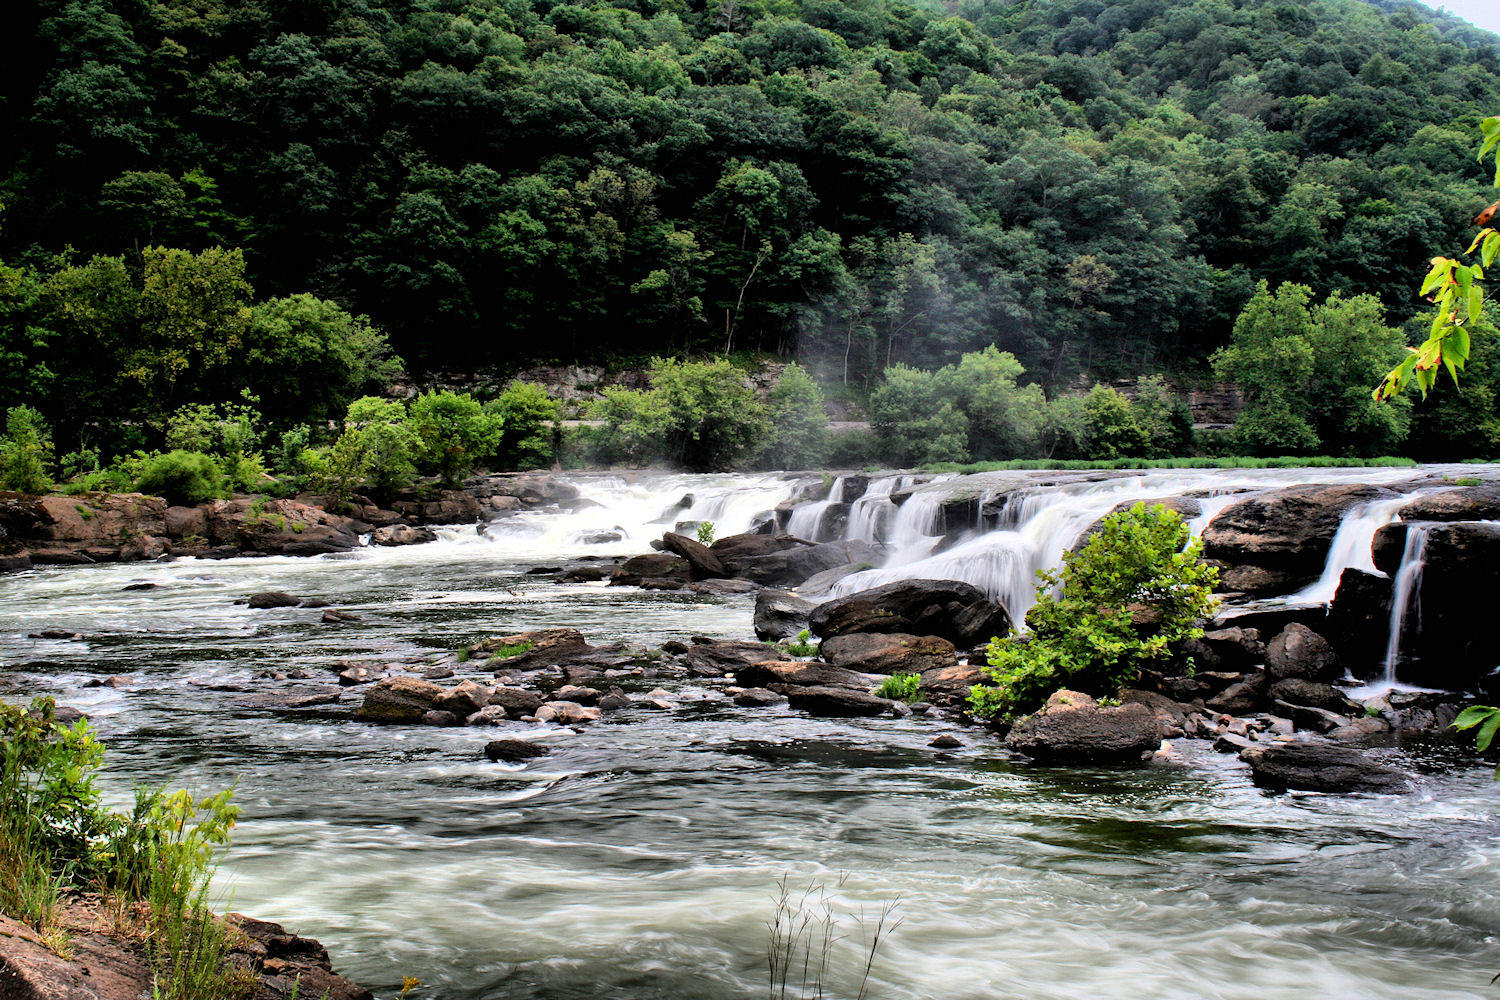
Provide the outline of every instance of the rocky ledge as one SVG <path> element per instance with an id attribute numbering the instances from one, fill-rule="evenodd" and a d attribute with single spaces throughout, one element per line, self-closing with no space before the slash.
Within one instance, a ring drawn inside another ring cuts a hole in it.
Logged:
<path id="1" fill-rule="evenodd" d="M 32 927 L 0 915 L 0 996 L 8 1000 L 134 1000 L 152 994 L 152 970 L 139 936 L 114 933 L 96 897 L 83 897 L 66 902 L 59 910 L 59 927 L 66 932 L 68 944 L 62 955 L 48 946 Z M 229 962 L 245 971 L 254 1000 L 282 1000 L 291 995 L 332 1000 L 373 1000 L 373 994 L 334 972 L 327 951 L 318 941 L 293 934 L 278 924 L 231 913 L 226 919 L 233 931 Z"/>

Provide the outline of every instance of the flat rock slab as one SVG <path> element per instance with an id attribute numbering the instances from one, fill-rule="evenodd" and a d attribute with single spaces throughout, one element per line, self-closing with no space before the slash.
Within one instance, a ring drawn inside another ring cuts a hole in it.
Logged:
<path id="1" fill-rule="evenodd" d="M 1402 793 L 1412 789 L 1410 778 L 1401 770 L 1378 763 L 1359 751 L 1332 744 L 1308 742 L 1291 742 L 1246 751 L 1240 755 L 1250 766 L 1255 784 L 1269 789 L 1338 792 Z"/>
<path id="2" fill-rule="evenodd" d="M 1138 762 L 1161 745 L 1160 726 L 1152 711 L 1138 702 L 1102 709 L 1089 695 L 1063 690 L 1053 694 L 1042 710 L 1018 723 L 1006 737 L 1005 746 L 1043 763 L 1105 763 Z"/>
<path id="3" fill-rule="evenodd" d="M 814 715 L 836 717 L 858 717 L 877 716 L 891 713 L 896 703 L 856 689 L 817 686 L 805 687 L 789 686 L 786 691 L 791 707 Z"/>

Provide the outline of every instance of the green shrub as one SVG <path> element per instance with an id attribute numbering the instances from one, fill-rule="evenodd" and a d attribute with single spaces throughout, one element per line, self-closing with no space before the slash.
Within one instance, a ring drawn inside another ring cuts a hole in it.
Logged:
<path id="1" fill-rule="evenodd" d="M 1185 641 L 1202 635 L 1200 620 L 1212 611 L 1217 570 L 1201 562 L 1201 542 L 1191 539 L 1183 517 L 1161 506 L 1140 504 L 1105 518 L 1100 530 L 1080 550 L 1065 555 L 1062 571 L 1038 573 L 1044 595 L 1025 617 L 1031 635 L 993 639 L 988 650 L 988 684 L 976 685 L 970 694 L 974 714 L 1009 719 L 1039 707 L 1051 692 L 1065 686 L 1098 695 L 1114 695 L 1121 685 L 1134 680 L 1143 666 L 1162 666 Z"/>
<path id="2" fill-rule="evenodd" d="M 811 657 L 819 654 L 819 644 L 810 641 L 810 630 L 802 629 L 795 640 L 789 644 L 787 650 L 790 655 L 801 657 Z"/>
<path id="3" fill-rule="evenodd" d="M 41 415 L 33 407 L 19 406 L 7 411 L 4 437 L 0 439 L 0 486 L 25 493 L 40 494 L 50 489 L 53 484 L 49 471 L 52 453 L 52 444 L 49 431 Z"/>
<path id="4" fill-rule="evenodd" d="M 712 546 L 715 540 L 715 524 L 711 521 L 703 521 L 698 524 L 696 531 L 696 536 L 699 543 L 706 546 Z"/>
<path id="5" fill-rule="evenodd" d="M 874 691 L 875 696 L 910 703 L 920 699 L 920 675 L 912 673 L 896 673 L 882 681 Z"/>
<path id="6" fill-rule="evenodd" d="M 1145 455 L 1149 443 L 1148 435 L 1137 420 L 1134 408 L 1130 400 L 1114 389 L 1103 385 L 1095 385 L 1085 400 L 1084 408 L 1086 424 L 1083 447 L 1088 457 L 1098 459 L 1112 459 Z"/>
<path id="7" fill-rule="evenodd" d="M 405 423 L 406 409 L 402 403 L 378 397 L 363 397 L 350 404 L 346 414 L 343 433 L 327 453 L 310 462 L 310 477 L 338 501 L 347 502 L 357 488 L 368 483 L 379 497 L 386 498 L 408 485 L 416 475 L 415 461 L 423 446 L 416 433 Z"/>
<path id="8" fill-rule="evenodd" d="M 638 464 L 657 461 L 701 471 L 729 468 L 753 450 L 767 431 L 766 412 L 746 383 L 742 372 L 728 361 L 690 362 L 658 358 L 651 361 L 651 390 L 642 391 L 608 388 L 591 412 L 608 425 L 597 439 L 600 459 L 610 462 L 623 460 Z"/>
<path id="9" fill-rule="evenodd" d="M 835 468 L 862 468 L 871 464 L 879 464 L 881 454 L 878 441 L 870 430 L 855 428 L 831 433 L 829 437 L 829 448 L 827 456 L 828 466 Z"/>
<path id="10" fill-rule="evenodd" d="M 419 466 L 439 476 L 445 485 L 455 486 L 476 467 L 477 463 L 495 451 L 502 434 L 501 416 L 487 411 L 469 395 L 443 391 L 419 395 L 409 406 L 406 425 L 420 443 Z"/>
<path id="11" fill-rule="evenodd" d="M 826 460 L 829 446 L 828 433 L 828 419 L 822 390 L 801 366 L 793 362 L 784 370 L 770 394 L 770 417 L 769 428 L 760 449 L 759 463 L 767 468 L 784 469 L 808 469 L 820 467 Z"/>
<path id="12" fill-rule="evenodd" d="M 543 468 L 550 464 L 554 456 L 554 424 L 559 412 L 559 403 L 540 386 L 518 381 L 511 385 L 495 399 L 484 405 L 484 409 L 501 422 L 495 457 L 499 468 L 526 470 Z"/>
<path id="13" fill-rule="evenodd" d="M 170 504 L 190 506 L 221 498 L 226 494 L 226 476 L 211 456 L 197 452 L 177 450 L 146 459 L 138 474 L 133 487 L 139 492 L 164 497 Z"/>

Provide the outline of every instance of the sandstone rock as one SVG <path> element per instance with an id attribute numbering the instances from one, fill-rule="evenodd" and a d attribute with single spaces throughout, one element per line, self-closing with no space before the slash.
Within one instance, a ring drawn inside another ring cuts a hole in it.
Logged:
<path id="1" fill-rule="evenodd" d="M 562 725 L 570 725 L 581 724 L 598 720 L 602 713 L 597 707 L 587 707 L 571 701 L 550 701 L 543 704 L 535 713 L 538 722 L 556 722 Z"/>
<path id="2" fill-rule="evenodd" d="M 478 712 L 489 704 L 493 693 L 492 689 L 470 680 L 465 680 L 453 688 L 444 692 L 437 700 L 435 704 L 439 710 L 450 712 L 461 718 L 466 718 Z"/>
<path id="3" fill-rule="evenodd" d="M 735 672 L 748 665 L 770 660 L 791 660 L 788 655 L 777 649 L 758 642 L 738 641 L 712 641 L 705 643 L 698 643 L 688 648 L 682 655 L 683 662 L 691 673 L 698 676 L 721 676 L 725 673 Z"/>
<path id="4" fill-rule="evenodd" d="M 427 527 L 414 527 L 403 524 L 396 524 L 378 528 L 371 535 L 370 544 L 387 547 L 400 546 L 430 542 L 436 539 L 436 532 Z"/>
<path id="5" fill-rule="evenodd" d="M 327 610 L 322 615 L 320 619 L 322 623 L 331 624 L 337 624 L 358 622 L 362 620 L 362 616 L 355 613 L 337 610 Z"/>
<path id="6" fill-rule="evenodd" d="M 1488 482 L 1476 486 L 1460 487 L 1414 498 L 1396 513 L 1402 521 L 1500 521 L 1500 483 Z"/>
<path id="7" fill-rule="evenodd" d="M 610 581 L 612 585 L 642 587 L 649 583 L 659 587 L 669 584 L 678 589 L 692 579 L 691 565 L 680 557 L 664 553 L 652 553 L 631 558 L 622 564 L 615 572 Z"/>
<path id="8" fill-rule="evenodd" d="M 514 671 L 530 670 L 549 665 L 557 665 L 594 651 L 579 631 L 572 629 L 542 629 L 489 638 L 469 648 L 472 655 L 509 654 L 501 659 L 491 661 L 500 669 Z"/>
<path id="9" fill-rule="evenodd" d="M 734 578 L 700 580 L 688 585 L 686 589 L 694 593 L 718 596 L 751 593 L 761 589 L 752 581 Z"/>
<path id="10" fill-rule="evenodd" d="M 619 688 L 614 688 L 608 693 L 597 699 L 597 707 L 604 712 L 610 712 L 628 708 L 632 705 L 631 699 Z"/>
<path id="11" fill-rule="evenodd" d="M 1411 782 L 1403 772 L 1376 762 L 1355 750 L 1326 743 L 1288 742 L 1246 752 L 1242 756 L 1251 767 L 1253 780 L 1259 786 L 1280 790 L 1291 789 L 1330 792 L 1359 792 L 1398 793 L 1410 790 Z"/>
<path id="12" fill-rule="evenodd" d="M 356 713 L 356 718 L 364 721 L 382 723 L 410 723 L 420 721 L 425 713 L 436 709 L 438 702 L 444 695 L 444 689 L 434 683 L 405 675 L 397 675 L 380 680 L 365 696 L 364 701 Z"/>
<path id="13" fill-rule="evenodd" d="M 788 588 L 797 586 L 809 578 L 832 569 L 853 564 L 874 564 L 883 560 L 882 549 L 869 542 L 854 540 L 801 545 L 758 556 L 738 555 L 725 560 L 725 564 L 734 575 L 750 579 L 763 586 Z"/>
<path id="14" fill-rule="evenodd" d="M 283 555 L 314 555 L 350 550 L 360 546 L 359 536 L 370 526 L 294 500 L 241 497 L 204 504 L 206 543 L 239 552 L 254 552 Z"/>
<path id="15" fill-rule="evenodd" d="M 877 674 L 912 673 L 918 674 L 957 665 L 957 655 L 952 643 L 937 636 L 917 636 L 898 633 L 851 633 L 823 640 L 819 655 L 836 666 Z"/>
<path id="16" fill-rule="evenodd" d="M 941 749 L 956 749 L 964 746 L 963 742 L 950 734 L 940 734 L 928 743 L 930 747 Z"/>
<path id="17" fill-rule="evenodd" d="M 812 603 L 785 591 L 777 590 L 762 590 L 756 595 L 754 615 L 754 630 L 758 639 L 773 640 L 798 636 L 800 632 L 809 628 L 808 619 L 814 607 Z"/>
<path id="18" fill-rule="evenodd" d="M 490 694 L 488 707 L 495 706 L 503 707 L 507 714 L 516 717 L 533 714 L 543 705 L 543 699 L 537 693 L 521 688 L 506 686 L 500 686 L 493 689 Z"/>
<path id="19" fill-rule="evenodd" d="M 735 673 L 736 682 L 747 687 L 762 687 L 783 688 L 788 685 L 812 687 L 844 687 L 868 692 L 873 680 L 869 675 L 821 663 L 802 661 L 765 661 L 740 666 Z"/>
<path id="20" fill-rule="evenodd" d="M 593 688 L 571 684 L 567 684 L 557 689 L 554 693 L 555 700 L 576 702 L 581 705 L 593 705 L 597 703 L 600 697 L 600 692 Z"/>
<path id="21" fill-rule="evenodd" d="M 690 566 L 694 579 L 705 579 L 730 576 L 721 560 L 708 547 L 693 539 L 675 532 L 668 532 L 663 536 L 662 541 L 666 550 L 686 560 Z"/>
<path id="22" fill-rule="evenodd" d="M 981 666 L 972 664 L 933 668 L 921 674 L 919 690 L 928 701 L 948 707 L 963 707 L 967 705 L 970 692 L 973 686 L 984 682 L 986 678 Z"/>
<path id="23" fill-rule="evenodd" d="M 958 581 L 904 580 L 836 599 L 817 606 L 809 618 L 812 631 L 824 639 L 860 632 L 893 633 L 941 636 L 961 648 L 970 648 L 1010 632 L 1011 620 L 1006 609 L 972 585 Z"/>
<path id="24" fill-rule="evenodd" d="M 1051 696 L 1042 710 L 1016 724 L 1004 739 L 1006 747 L 1044 763 L 1105 763 L 1138 761 L 1158 748 L 1161 742 L 1159 726 L 1151 711 L 1139 703 L 1101 709 L 1092 697 L 1062 689 Z"/>
<path id="25" fill-rule="evenodd" d="M 1289 625 L 1271 641 L 1266 652 L 1267 669 L 1273 679 L 1299 678 L 1314 681 L 1328 681 L 1343 676 L 1334 649 L 1328 641 L 1305 625 L 1294 623 Z"/>
<path id="26" fill-rule="evenodd" d="M 472 727 L 479 726 L 496 726 L 508 720 L 509 716 L 503 707 L 496 705 L 487 705 L 465 718 L 465 725 Z"/>
<path id="27" fill-rule="evenodd" d="M 422 724 L 437 727 L 452 727 L 460 725 L 462 719 L 457 714 L 444 710 L 431 710 L 424 713 L 421 718 Z"/>
<path id="28" fill-rule="evenodd" d="M 734 703 L 742 707 L 766 707 L 787 700 L 785 696 L 766 688 L 758 687 L 753 687 L 737 692 L 733 697 Z"/>
<path id="29" fill-rule="evenodd" d="M 876 716 L 889 713 L 895 708 L 895 703 L 863 691 L 840 687 L 810 686 L 789 686 L 786 692 L 792 708 L 802 710 L 814 715 L 837 717 L 853 717 Z"/>

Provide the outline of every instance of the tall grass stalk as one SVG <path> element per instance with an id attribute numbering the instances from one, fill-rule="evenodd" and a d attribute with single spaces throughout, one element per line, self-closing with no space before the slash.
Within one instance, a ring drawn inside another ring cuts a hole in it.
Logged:
<path id="1" fill-rule="evenodd" d="M 827 1000 L 827 983 L 835 946 L 848 938 L 834 900 L 834 893 L 843 886 L 848 876 L 840 876 L 831 891 L 824 883 L 812 882 L 802 891 L 794 889 L 787 875 L 777 881 L 773 915 L 768 921 L 767 965 L 769 980 L 768 1000 Z M 856 1000 L 864 1000 L 880 946 L 903 921 L 895 916 L 898 900 L 884 904 L 872 929 L 868 927 L 863 908 L 851 918 L 864 944 L 864 960 Z"/>

